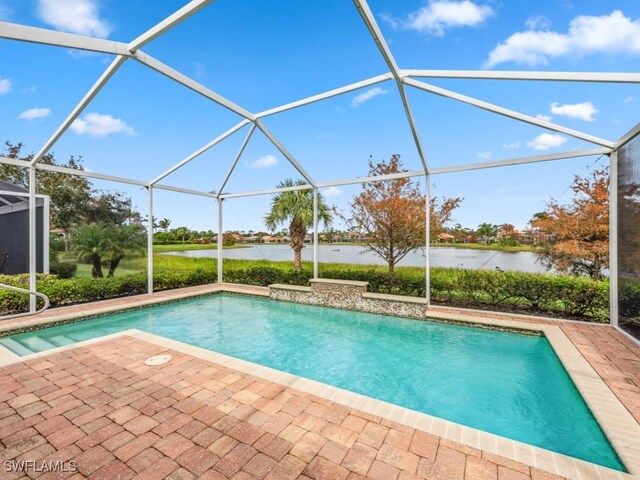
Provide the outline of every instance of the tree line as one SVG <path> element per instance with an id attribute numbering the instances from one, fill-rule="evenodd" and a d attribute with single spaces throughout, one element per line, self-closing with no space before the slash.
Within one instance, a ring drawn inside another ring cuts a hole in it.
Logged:
<path id="1" fill-rule="evenodd" d="M 51 223 L 63 232 L 65 249 L 74 251 L 81 260 L 91 263 L 93 277 L 103 277 L 102 264 L 108 264 L 108 276 L 112 276 L 125 255 L 141 255 L 145 252 L 146 238 L 144 220 L 132 204 L 131 198 L 121 192 L 96 189 L 86 177 L 44 170 L 38 170 L 36 191 L 51 197 Z M 573 197 L 566 205 L 551 198 L 543 212 L 534 215 L 528 231 L 542 240 L 542 247 L 538 254 L 542 262 L 563 272 L 588 275 L 596 281 L 608 266 L 609 224 L 609 171 L 605 168 L 583 177 L 576 174 L 572 185 Z M 384 259 L 390 273 L 409 252 L 425 247 L 426 197 L 418 182 L 410 178 L 364 183 L 360 192 L 352 200 L 346 213 L 328 204 L 322 194 L 318 194 L 318 218 L 326 232 L 333 232 L 333 222 L 339 218 L 364 244 L 364 249 L 372 252 Z M 302 268 L 301 253 L 313 223 L 313 190 L 293 190 L 274 194 L 264 220 L 265 227 L 270 231 L 286 234 L 294 254 L 293 265 L 298 272 Z M 458 225 L 452 228 L 449 224 L 455 211 L 464 202 L 462 197 L 430 197 L 429 203 L 430 241 L 446 232 L 467 231 Z M 156 240 L 208 243 L 214 239 L 213 231 L 194 232 L 185 227 L 170 229 L 171 219 L 153 220 L 152 229 L 163 229 L 154 235 Z M 406 171 L 399 155 L 393 155 L 388 161 L 368 162 L 368 176 L 396 174 Z M 500 236 L 505 242 L 516 238 L 515 228 L 508 224 L 500 226 L 482 223 L 473 234 L 489 238 Z M 0 164 L 0 178 L 28 189 L 28 169 L 19 166 Z M 82 159 L 71 156 L 66 163 L 57 163 L 53 154 L 47 153 L 40 162 L 47 165 L 57 165 L 83 171 Z M 6 157 L 24 160 L 26 167 L 34 155 L 22 153 L 23 144 L 6 142 Z M 307 184 L 302 180 L 286 179 L 278 184 L 278 189 Z M 230 245 L 236 241 L 232 234 L 224 234 L 223 242 Z"/>

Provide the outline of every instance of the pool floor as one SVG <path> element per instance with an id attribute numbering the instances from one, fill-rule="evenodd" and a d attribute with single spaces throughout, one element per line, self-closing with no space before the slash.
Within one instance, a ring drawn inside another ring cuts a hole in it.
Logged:
<path id="1" fill-rule="evenodd" d="M 126 312 L 2 338 L 0 343 L 21 356 L 133 328 L 184 342 L 383 400 L 445 419 L 619 470 L 624 470 L 623 466 L 546 339 L 541 337 L 412 320 L 274 301 L 266 299 L 220 294 Z"/>

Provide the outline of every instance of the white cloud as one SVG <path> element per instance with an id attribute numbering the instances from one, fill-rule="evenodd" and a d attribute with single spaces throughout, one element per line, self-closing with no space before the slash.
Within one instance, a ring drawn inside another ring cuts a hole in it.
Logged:
<path id="1" fill-rule="evenodd" d="M 273 155 L 269 154 L 258 158 L 254 161 L 248 164 L 253 168 L 258 169 L 270 168 L 278 164 L 278 159 Z"/>
<path id="2" fill-rule="evenodd" d="M 404 19 L 397 19 L 387 15 L 382 18 L 395 27 L 429 33 L 441 37 L 448 28 L 479 26 L 494 13 L 493 9 L 486 5 L 479 5 L 470 0 L 431 0 L 428 4 L 411 13 Z"/>
<path id="3" fill-rule="evenodd" d="M 521 142 L 517 141 L 519 142 L 507 143 L 503 144 L 503 148 L 508 150 L 517 149 L 521 146 Z"/>
<path id="4" fill-rule="evenodd" d="M 525 25 L 527 29 L 532 30 L 538 30 L 549 29 L 551 22 L 547 17 L 543 16 L 532 16 L 526 20 Z"/>
<path id="5" fill-rule="evenodd" d="M 123 120 L 112 116 L 95 113 L 87 113 L 83 119 L 78 118 L 70 126 L 71 130 L 80 135 L 87 135 L 93 137 L 104 137 L 116 133 L 125 133 L 128 137 L 136 134 L 135 130 L 131 127 Z"/>
<path id="6" fill-rule="evenodd" d="M 561 135 L 557 134 L 542 133 L 536 137 L 531 141 L 526 144 L 535 150 L 546 151 L 560 146 L 567 142 L 567 138 Z"/>
<path id="7" fill-rule="evenodd" d="M 599 53 L 611 54 L 613 53 L 640 54 L 640 19 L 634 20 L 625 16 L 621 10 L 614 10 L 611 14 L 600 16 L 578 16 L 571 20 L 567 33 L 562 33 L 546 30 L 532 30 L 516 33 L 512 35 L 490 52 L 486 65 L 490 68 L 502 63 L 515 62 L 530 65 L 547 65 L 550 59 L 566 56 L 581 56 Z"/>
<path id="8" fill-rule="evenodd" d="M 322 194 L 326 197 L 332 197 L 342 195 L 343 192 L 339 188 L 335 186 L 332 186 L 323 190 L 322 189 Z"/>
<path id="9" fill-rule="evenodd" d="M 492 154 L 490 151 L 485 151 L 483 152 L 479 152 L 477 155 L 477 157 L 484 160 L 488 160 L 491 158 Z"/>
<path id="10" fill-rule="evenodd" d="M 551 112 L 555 115 L 560 115 L 583 120 L 588 122 L 594 121 L 594 116 L 598 111 L 591 101 L 571 105 L 561 105 L 556 102 L 551 104 Z"/>
<path id="11" fill-rule="evenodd" d="M 24 111 L 17 117 L 20 119 L 27 120 L 29 121 L 40 118 L 45 118 L 51 114 L 51 110 L 48 108 L 42 108 L 36 107 Z"/>
<path id="12" fill-rule="evenodd" d="M 552 117 L 548 115 L 542 114 L 537 114 L 536 117 L 538 119 L 549 122 L 552 120 Z"/>
<path id="13" fill-rule="evenodd" d="M 10 79 L 6 78 L 0 78 L 0 95 L 3 94 L 10 92 L 12 88 L 12 85 Z"/>
<path id="14" fill-rule="evenodd" d="M 389 91 L 381 87 L 376 87 L 361 93 L 354 97 L 351 103 L 351 107 L 355 108 L 377 96 L 389 93 Z"/>
<path id="15" fill-rule="evenodd" d="M 111 33 L 112 28 L 99 14 L 99 6 L 97 0 L 38 0 L 38 5 L 37 12 L 40 19 L 44 22 L 59 30 L 68 32 L 105 38 Z"/>
<path id="16" fill-rule="evenodd" d="M 633 96 L 628 96 L 624 99 L 624 103 L 632 103 L 637 101 L 638 100 L 637 97 Z"/>

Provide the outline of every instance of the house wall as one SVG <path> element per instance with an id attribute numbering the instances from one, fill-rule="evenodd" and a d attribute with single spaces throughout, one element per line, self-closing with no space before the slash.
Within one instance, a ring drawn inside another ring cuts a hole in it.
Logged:
<path id="1" fill-rule="evenodd" d="M 29 273 L 29 210 L 22 210 L 17 212 L 7 213 L 0 215 L 0 255 L 8 254 L 7 260 L 1 273 L 6 274 Z M 43 206 L 38 206 L 37 211 L 36 243 L 37 257 L 36 268 L 37 272 L 43 272 Z M 3 262 L 3 257 L 0 257 L 0 266 Z"/>

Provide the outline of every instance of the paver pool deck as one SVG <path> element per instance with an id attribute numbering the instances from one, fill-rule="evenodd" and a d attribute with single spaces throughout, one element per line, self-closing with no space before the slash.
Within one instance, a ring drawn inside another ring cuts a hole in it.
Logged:
<path id="1" fill-rule="evenodd" d="M 45 352 L 27 360 L 4 358 L 0 377 L 0 478 L 68 478 L 277 479 L 300 478 L 327 479 L 488 479 L 507 480 L 563 478 L 528 463 L 519 462 L 459 443 L 341 403 L 338 398 L 332 400 L 229 366 L 153 339 L 151 335 L 126 332 L 52 353 Z M 636 420 L 640 420 L 640 348 L 611 327 L 567 322 L 555 322 Z M 92 305 L 58 308 L 38 316 L 8 321 L 1 326 L 22 325 L 98 309 L 113 308 L 212 291 L 216 288 L 209 286 L 125 299 L 111 300 Z M 40 466 L 51 460 L 76 461 L 77 472 L 38 472 L 32 467 L 13 472 L 4 471 L 10 461 L 29 460 Z M 173 360 L 163 365 L 145 366 L 145 358 L 162 353 L 169 353 Z M 456 314 L 453 310 L 434 308 L 434 315 Z M 237 287 L 239 292 L 264 294 L 263 290 Z M 527 319 L 537 324 L 545 320 Z"/>

